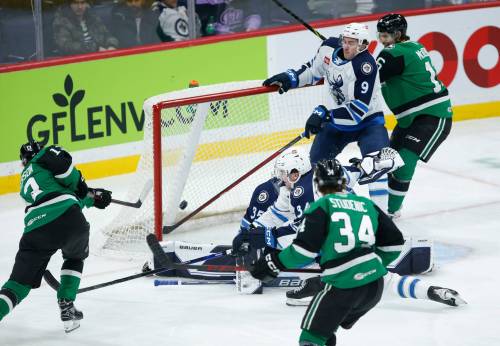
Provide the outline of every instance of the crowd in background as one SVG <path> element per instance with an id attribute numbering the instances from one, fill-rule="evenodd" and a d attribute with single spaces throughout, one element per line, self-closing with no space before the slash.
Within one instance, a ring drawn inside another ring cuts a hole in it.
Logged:
<path id="1" fill-rule="evenodd" d="M 207 36 L 250 31 L 277 26 L 297 23 L 290 15 L 286 13 L 270 0 L 194 0 L 196 18 L 189 23 L 188 0 L 42 0 L 42 19 L 43 57 L 63 56 L 118 49 L 164 42 L 177 41 Z M 337 18 L 400 10 L 474 2 L 478 2 L 473 0 L 328 0 L 280 0 L 283 4 L 306 21 Z M 24 1 L 0 0 L 0 63 L 10 63 L 36 59 L 35 31 L 41 26 L 35 26 L 35 22 L 31 0 Z"/>

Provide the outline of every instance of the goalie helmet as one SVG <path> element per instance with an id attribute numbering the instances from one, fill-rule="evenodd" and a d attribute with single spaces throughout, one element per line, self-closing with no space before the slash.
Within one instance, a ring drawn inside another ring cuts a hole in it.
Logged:
<path id="1" fill-rule="evenodd" d="M 298 147 L 296 148 L 291 148 L 286 150 L 276 159 L 274 167 L 274 176 L 279 179 L 285 182 L 285 178 L 289 178 L 290 174 L 296 172 L 298 173 L 298 178 L 293 181 L 287 180 L 292 184 L 298 180 L 303 175 L 311 170 L 311 165 L 308 153 L 303 149 Z"/>
<path id="2" fill-rule="evenodd" d="M 39 142 L 35 141 L 30 141 L 30 142 L 23 144 L 20 148 L 20 161 L 21 159 L 23 165 L 26 166 L 33 157 L 40 152 L 43 147 Z"/>
<path id="3" fill-rule="evenodd" d="M 358 51 L 360 52 L 366 49 L 370 41 L 368 26 L 366 24 L 358 23 L 351 23 L 346 25 L 343 30 L 341 36 L 342 37 L 357 39 L 359 45 L 365 45 L 364 49 L 359 50 L 358 46 Z"/>
<path id="4" fill-rule="evenodd" d="M 387 33 L 393 34 L 398 31 L 401 32 L 401 36 L 405 36 L 406 34 L 408 24 L 404 16 L 400 14 L 390 13 L 380 18 L 377 24 L 377 31 Z"/>
<path id="5" fill-rule="evenodd" d="M 314 176 L 313 180 L 316 190 L 321 191 L 322 188 L 330 188 L 340 191 L 344 190 L 345 179 L 344 174 L 343 168 L 338 160 L 334 159 L 335 160 L 324 160 L 317 163 L 314 172 Z"/>

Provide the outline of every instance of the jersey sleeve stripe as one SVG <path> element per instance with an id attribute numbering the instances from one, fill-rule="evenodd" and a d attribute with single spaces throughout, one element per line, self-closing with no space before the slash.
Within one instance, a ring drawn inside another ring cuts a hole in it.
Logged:
<path id="1" fill-rule="evenodd" d="M 53 176 L 58 179 L 63 179 L 69 176 L 72 172 L 74 167 L 73 163 L 71 163 L 67 170 L 63 173 Z"/>
<path id="2" fill-rule="evenodd" d="M 360 100 L 356 99 L 352 100 L 352 104 L 353 103 L 364 112 L 368 112 L 369 108 L 365 103 Z"/>
<path id="3" fill-rule="evenodd" d="M 78 201 L 76 197 L 72 195 L 68 194 L 64 194 L 49 200 L 36 206 L 29 208 L 29 209 L 26 213 L 26 215 L 37 209 L 41 208 L 60 202 L 67 200 L 73 200 Z"/>
<path id="4" fill-rule="evenodd" d="M 315 259 L 318 255 L 317 253 L 309 251 L 301 247 L 296 244 L 292 244 L 293 249 L 300 254 L 306 257 Z"/>
<path id="5" fill-rule="evenodd" d="M 283 222 L 289 221 L 287 220 L 289 219 L 285 216 L 279 213 L 278 209 L 277 209 L 273 207 L 270 208 L 270 209 L 273 214 L 274 215 Z"/>

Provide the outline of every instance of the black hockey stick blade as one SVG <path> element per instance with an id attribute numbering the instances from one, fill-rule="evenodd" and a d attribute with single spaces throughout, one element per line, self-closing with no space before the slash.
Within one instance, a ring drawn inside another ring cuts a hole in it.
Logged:
<path id="1" fill-rule="evenodd" d="M 173 263 L 164 252 L 155 235 L 151 233 L 147 235 L 146 240 L 148 245 L 152 252 L 155 259 L 159 262 L 160 266 L 173 269 L 180 270 L 188 270 L 213 271 L 226 272 L 247 271 L 248 269 L 242 266 L 220 265 L 198 265 L 177 263 Z M 320 273 L 323 271 L 320 269 L 304 269 L 300 268 L 298 269 L 291 269 L 281 270 L 284 272 L 309 273 Z"/>
<path id="2" fill-rule="evenodd" d="M 147 196 L 151 189 L 153 185 L 153 181 L 151 179 L 147 181 L 146 182 L 143 189 L 144 190 L 142 190 L 138 200 L 135 202 L 131 202 L 114 199 L 111 199 L 111 202 L 117 204 L 126 206 L 134 208 L 139 208 L 141 207 L 143 202 Z"/>

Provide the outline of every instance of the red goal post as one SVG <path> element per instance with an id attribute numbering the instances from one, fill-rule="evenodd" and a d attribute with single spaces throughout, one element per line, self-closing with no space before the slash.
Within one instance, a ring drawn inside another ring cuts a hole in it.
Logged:
<path id="1" fill-rule="evenodd" d="M 120 251 L 136 250 L 135 244 L 145 244 L 144 240 L 147 233 L 154 233 L 161 240 L 165 231 L 179 226 L 179 232 L 214 224 L 240 220 L 256 186 L 270 178 L 273 168 L 272 159 L 279 154 L 279 150 L 297 138 L 302 133 L 306 119 L 317 104 L 331 106 L 327 88 L 321 85 L 294 89 L 282 95 L 278 94 L 275 87 L 261 87 L 262 81 L 243 81 L 189 88 L 152 97 L 145 101 L 143 109 L 145 114 L 143 148 L 129 196 L 137 196 L 145 181 L 153 179 L 153 193 L 148 196 L 139 210 L 124 210 L 104 232 L 107 238 L 104 248 Z M 187 200 L 187 207 L 184 211 L 178 204 Z M 303 140 L 297 145 L 308 145 L 311 141 Z"/>

